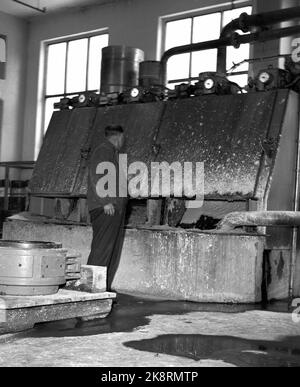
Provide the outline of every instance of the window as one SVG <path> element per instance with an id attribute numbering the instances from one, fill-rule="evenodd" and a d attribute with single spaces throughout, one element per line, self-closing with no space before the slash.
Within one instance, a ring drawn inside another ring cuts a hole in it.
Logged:
<path id="1" fill-rule="evenodd" d="M 85 91 L 90 91 L 95 92 L 99 91 L 100 85 L 101 59 L 102 49 L 108 45 L 109 37 L 108 33 L 99 35 L 88 36 L 54 43 L 49 43 L 47 46 L 46 69 L 45 92 L 44 117 L 44 133 L 46 131 L 53 112 L 53 104 L 64 97 L 72 97 Z"/>
<path id="2" fill-rule="evenodd" d="M 166 22 L 165 31 L 165 50 L 178 46 L 183 45 L 211 40 L 218 39 L 223 27 L 227 25 L 230 21 L 238 17 L 244 12 L 251 14 L 253 8 L 250 6 L 230 10 L 226 10 L 202 15 L 194 16 L 178 20 L 174 20 Z M 177 84 L 184 82 L 192 82 L 197 80 L 199 73 L 210 71 L 215 72 L 217 69 L 217 49 L 177 55 L 170 58 L 167 70 L 168 87 L 172 88 Z M 227 48 L 227 70 L 231 69 L 233 65 L 249 58 L 250 50 L 250 45 L 242 45 L 238 50 L 232 47 Z M 244 87 L 247 83 L 249 64 L 246 62 L 232 71 L 232 75 L 228 78 Z"/>
<path id="3" fill-rule="evenodd" d="M 5 74 L 6 56 L 6 37 L 2 35 L 0 35 L 0 79 L 5 79 Z"/>

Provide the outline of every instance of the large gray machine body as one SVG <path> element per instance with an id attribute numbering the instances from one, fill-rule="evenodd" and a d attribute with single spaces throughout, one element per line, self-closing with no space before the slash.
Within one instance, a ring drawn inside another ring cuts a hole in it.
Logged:
<path id="1" fill-rule="evenodd" d="M 75 198 L 85 198 L 87 191 L 87 170 L 89 154 L 103 141 L 105 126 L 112 124 L 120 124 L 126 129 L 126 152 L 128 156 L 128 165 L 134 162 L 144 162 L 151 171 L 151 162 L 194 162 L 203 162 L 205 170 L 205 201 L 204 210 L 216 201 L 228 207 L 228 203 L 232 203 L 233 210 L 236 203 L 244 203 L 245 209 L 258 210 L 293 210 L 298 132 L 298 95 L 288 90 L 223 96 L 205 96 L 173 101 L 142 104 L 133 104 L 99 108 L 84 108 L 54 112 L 29 186 L 32 197 Z"/>
<path id="2" fill-rule="evenodd" d="M 87 212 L 85 202 L 87 190 L 87 174 L 88 156 L 103 139 L 105 126 L 112 124 L 119 124 L 126 128 L 128 163 L 138 161 L 150 166 L 151 162 L 204 162 L 205 172 L 205 202 L 199 213 L 219 219 L 234 211 L 294 211 L 299 124 L 299 95 L 289 90 L 273 90 L 275 91 L 222 96 L 211 95 L 171 101 L 92 108 L 82 108 L 54 112 L 30 183 L 31 201 L 37 215 L 45 215 L 37 203 L 68 202 L 79 203 L 84 209 L 77 221 L 81 226 L 89 221 L 81 215 Z M 261 243 L 263 233 L 264 249 L 268 256 L 267 261 L 271 274 L 269 284 L 269 298 L 284 298 L 288 294 L 290 270 L 289 265 L 292 248 L 292 228 L 275 227 L 260 230 L 259 234 L 251 234 Z M 226 240 L 226 254 L 238 247 L 247 236 L 233 232 L 218 235 L 218 231 L 206 232 L 206 237 L 221 241 L 225 234 L 230 238 L 230 243 Z M 298 263 L 294 294 L 300 294 L 300 268 Z M 260 271 L 263 260 L 261 247 L 257 247 L 260 257 L 253 261 Z M 240 301 L 260 301 L 256 284 L 256 297 L 241 298 Z M 61 225 L 70 223 L 66 216 L 66 221 L 55 221 Z M 204 300 L 215 301 L 214 297 L 203 297 Z M 175 254 L 181 254 L 176 244 Z M 199 300 L 185 295 L 185 299 Z M 171 229 L 169 236 L 177 234 Z M 237 244 L 233 249 L 232 244 L 235 239 Z M 183 276 L 182 281 L 186 283 L 188 279 Z M 28 236 L 21 233 L 17 238 Z M 151 288 L 148 282 L 144 288 Z M 263 279 L 256 275 L 258 282 Z M 129 238 L 134 236 L 132 229 Z M 245 248 L 245 260 L 248 255 Z M 40 240 L 44 235 L 37 235 Z"/>

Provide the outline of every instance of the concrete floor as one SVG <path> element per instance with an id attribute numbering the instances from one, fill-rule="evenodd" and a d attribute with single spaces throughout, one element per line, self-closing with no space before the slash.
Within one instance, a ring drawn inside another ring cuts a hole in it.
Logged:
<path id="1" fill-rule="evenodd" d="M 266 311 L 257 306 L 250 310 L 245 306 L 206 305 L 181 302 L 171 302 L 143 300 L 120 295 L 110 317 L 104 320 L 81 324 L 75 320 L 37 325 L 33 330 L 16 335 L 0 336 L 0 367 L 21 366 L 27 367 L 40 366 L 62 366 L 125 367 L 138 366 L 153 367 L 176 366 L 182 367 L 273 366 L 300 366 L 300 323 L 293 323 L 291 314 L 284 313 L 285 305 L 274 306 L 272 311 Z"/>

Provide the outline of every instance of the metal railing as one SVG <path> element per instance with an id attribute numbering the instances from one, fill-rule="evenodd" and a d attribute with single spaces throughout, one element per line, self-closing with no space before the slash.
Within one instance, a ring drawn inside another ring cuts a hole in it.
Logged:
<path id="1" fill-rule="evenodd" d="M 11 183 L 10 176 L 10 170 L 12 169 L 27 170 L 33 170 L 35 166 L 35 162 L 33 161 L 14 161 L 12 162 L 0 162 L 0 167 L 5 168 L 5 176 L 4 181 L 5 179 L 4 200 L 4 210 L 7 211 L 9 210 L 9 192 Z"/>

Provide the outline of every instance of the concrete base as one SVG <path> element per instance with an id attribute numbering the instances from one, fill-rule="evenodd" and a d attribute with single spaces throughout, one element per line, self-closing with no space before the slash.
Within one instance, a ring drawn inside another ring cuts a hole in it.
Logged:
<path id="1" fill-rule="evenodd" d="M 120 291 L 132 294 L 136 292 L 140 294 L 147 294 L 168 299 L 185 300 L 197 302 L 228 303 L 254 303 L 261 302 L 262 264 L 264 245 L 264 236 L 254 236 L 196 232 L 188 232 L 181 230 L 166 230 L 162 229 L 152 230 L 138 230 L 127 230 L 121 263 L 114 282 L 115 288 Z"/>
<path id="2" fill-rule="evenodd" d="M 268 298 L 271 302 L 271 300 L 279 300 L 288 299 L 289 295 L 290 268 L 291 252 L 290 250 L 274 250 L 276 249 L 270 251 L 269 255 L 267 257 L 266 268 L 266 279 L 268 286 Z"/>
<path id="3" fill-rule="evenodd" d="M 198 302 L 229 303 L 254 303 L 261 302 L 262 265 L 265 237 L 257 235 L 221 234 L 217 232 L 187 232 L 183 230 L 175 229 L 159 228 L 155 229 L 127 229 L 119 268 L 112 287 L 120 293 L 127 293 L 161 297 L 167 299 L 186 300 Z M 8 220 L 4 226 L 4 239 L 16 239 L 50 241 L 61 242 L 64 248 L 75 250 L 82 255 L 82 264 L 86 263 L 88 257 L 92 236 L 92 231 L 90 227 L 70 225 L 61 225 L 34 221 Z"/>
<path id="4" fill-rule="evenodd" d="M 111 312 L 113 299 L 116 297 L 116 293 L 103 293 L 93 294 L 66 290 L 62 289 L 57 294 L 49 296 L 21 297 L 6 296 L 0 297 L 0 334 L 17 332 L 33 328 L 36 323 L 55 321 L 75 318 L 82 319 L 94 319 L 105 318 Z"/>

